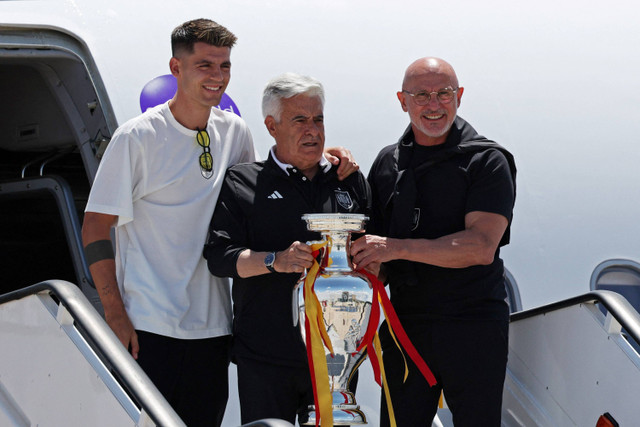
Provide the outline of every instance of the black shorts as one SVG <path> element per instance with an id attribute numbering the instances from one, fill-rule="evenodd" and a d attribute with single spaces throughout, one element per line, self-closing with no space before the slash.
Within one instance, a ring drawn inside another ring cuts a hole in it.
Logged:
<path id="1" fill-rule="evenodd" d="M 188 427 L 205 426 L 221 426 L 228 398 L 228 376 L 230 341 L 231 336 L 225 336 L 213 338 L 188 340 L 171 338 L 143 331 L 136 331 L 140 347 L 138 363 Z"/>

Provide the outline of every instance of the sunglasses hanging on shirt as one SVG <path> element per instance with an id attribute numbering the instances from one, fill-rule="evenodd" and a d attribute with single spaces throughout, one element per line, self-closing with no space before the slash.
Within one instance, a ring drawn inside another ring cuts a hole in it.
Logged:
<path id="1" fill-rule="evenodd" d="M 204 178 L 207 179 L 211 178 L 213 174 L 213 161 L 212 156 L 210 150 L 210 138 L 208 133 L 206 129 L 200 130 L 198 127 L 196 137 L 197 142 L 203 149 L 203 153 L 199 157 L 199 164 L 201 169 L 201 173 Z"/>

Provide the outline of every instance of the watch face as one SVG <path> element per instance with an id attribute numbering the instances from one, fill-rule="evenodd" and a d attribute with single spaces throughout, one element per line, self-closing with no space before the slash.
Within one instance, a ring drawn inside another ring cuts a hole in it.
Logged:
<path id="1" fill-rule="evenodd" d="M 272 266 L 275 260 L 275 255 L 274 253 L 270 253 L 265 257 L 264 263 L 268 266 Z"/>

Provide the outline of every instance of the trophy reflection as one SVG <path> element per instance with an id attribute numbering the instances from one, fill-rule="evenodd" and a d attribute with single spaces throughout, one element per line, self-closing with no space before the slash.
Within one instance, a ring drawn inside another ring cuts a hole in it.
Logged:
<path id="1" fill-rule="evenodd" d="M 359 214 L 306 214 L 301 218 L 307 222 L 308 230 L 320 232 L 327 246 L 329 261 L 327 266 L 321 268 L 315 282 L 314 288 L 322 310 L 322 318 L 334 351 L 333 357 L 325 347 L 330 389 L 333 401 L 332 405 L 334 425 L 353 425 L 366 424 L 366 418 L 349 389 L 349 385 L 358 367 L 367 358 L 364 350 L 356 351 L 366 332 L 372 305 L 373 292 L 367 279 L 362 275 L 354 271 L 350 262 L 349 250 L 352 232 L 363 232 L 366 216 Z M 294 304 L 298 301 L 294 310 L 294 323 L 299 323 L 303 340 L 305 340 L 305 306 L 303 292 L 304 276 L 294 290 Z M 316 425 L 316 408 L 311 404 L 308 409 L 308 419 L 303 425 Z"/>

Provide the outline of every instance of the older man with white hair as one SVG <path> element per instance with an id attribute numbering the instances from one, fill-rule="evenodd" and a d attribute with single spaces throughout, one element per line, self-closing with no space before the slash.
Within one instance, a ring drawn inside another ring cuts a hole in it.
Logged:
<path id="1" fill-rule="evenodd" d="M 358 171 L 340 182 L 335 167 L 323 158 L 324 142 L 324 91 L 320 81 L 288 72 L 271 80 L 264 91 L 262 107 L 267 129 L 276 142 L 266 161 L 236 165 L 228 170 L 211 224 L 204 252 L 213 275 L 234 278 L 232 293 L 234 308 L 232 359 L 238 368 L 238 383 L 242 422 L 246 423 L 264 418 L 279 418 L 295 424 L 296 415 L 313 403 L 313 392 L 305 347 L 298 330 L 293 324 L 292 291 L 305 268 L 311 267 L 313 259 L 310 246 L 302 242 L 320 239 L 318 233 L 308 231 L 300 216 L 307 213 L 368 213 L 370 206 L 370 192 L 365 177 Z"/>

